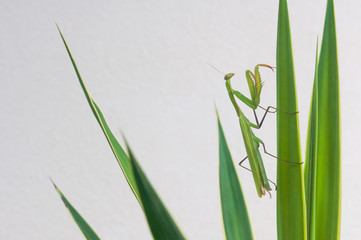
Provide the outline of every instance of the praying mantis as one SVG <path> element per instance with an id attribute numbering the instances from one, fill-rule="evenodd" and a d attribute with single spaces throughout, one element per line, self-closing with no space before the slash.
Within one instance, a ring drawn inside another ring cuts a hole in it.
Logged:
<path id="1" fill-rule="evenodd" d="M 225 74 L 224 80 L 226 81 L 225 85 L 230 99 L 239 119 L 242 134 L 247 154 L 247 156 L 238 164 L 242 167 L 252 172 L 253 177 L 257 191 L 257 193 L 260 198 L 268 192 L 271 198 L 271 188 L 269 182 L 273 183 L 277 189 L 276 184 L 267 178 L 266 173 L 259 149 L 260 145 L 262 145 L 265 153 L 280 160 L 290 163 L 293 163 L 288 161 L 280 159 L 273 155 L 267 152 L 264 144 L 262 140 L 256 137 L 251 128 L 259 129 L 262 125 L 265 118 L 268 112 L 274 113 L 280 110 L 270 106 L 266 109 L 260 106 L 260 96 L 263 83 L 260 76 L 259 68 L 264 67 L 269 68 L 273 71 L 274 68 L 265 64 L 256 64 L 253 74 L 250 70 L 246 70 L 246 77 L 248 85 L 250 91 L 251 99 L 248 98 L 240 92 L 233 90 L 230 80 L 236 74 L 232 73 Z M 245 116 L 236 102 L 235 96 L 253 110 L 256 121 L 256 124 L 251 123 Z M 259 123 L 255 109 L 259 107 L 266 111 L 260 122 Z M 241 164 L 248 158 L 251 169 L 246 168 Z M 274 111 L 270 111 L 270 109 L 274 109 Z M 301 163 L 294 163 L 295 164 L 303 164 Z"/>

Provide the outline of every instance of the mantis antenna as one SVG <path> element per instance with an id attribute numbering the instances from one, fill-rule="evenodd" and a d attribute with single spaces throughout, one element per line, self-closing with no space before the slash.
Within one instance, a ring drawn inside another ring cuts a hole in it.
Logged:
<path id="1" fill-rule="evenodd" d="M 208 65 L 218 72 L 224 75 L 227 75 L 221 71 L 211 64 L 209 63 L 207 63 Z"/>

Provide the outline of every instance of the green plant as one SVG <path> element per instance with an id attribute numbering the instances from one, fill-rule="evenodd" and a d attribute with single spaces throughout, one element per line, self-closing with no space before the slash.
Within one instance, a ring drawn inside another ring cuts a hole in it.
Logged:
<path id="1" fill-rule="evenodd" d="M 302 165 L 292 164 L 282 161 L 278 161 L 277 170 L 277 221 L 278 239 L 340 239 L 340 128 L 339 83 L 335 24 L 333 0 L 328 0 L 324 30 L 319 57 L 317 46 L 315 73 L 310 113 L 304 174 Z M 126 144 L 127 153 L 115 138 L 106 121 L 101 111 L 87 90 L 64 38 L 59 30 L 81 86 L 93 113 L 99 124 L 134 194 L 145 214 L 151 231 L 155 239 L 186 239 L 169 213 L 142 170 L 128 144 Z M 222 211 L 225 234 L 227 239 L 254 239 L 241 186 L 234 168 L 234 164 L 218 116 L 219 148 L 219 177 Z M 279 7 L 277 43 L 277 108 L 287 112 L 297 112 L 297 102 L 291 39 L 287 0 L 279 0 Z M 287 114 L 277 111 L 277 120 L 278 157 L 293 162 L 302 163 L 299 135 L 298 114 Z M 91 239 L 100 239 L 91 228 L 54 184 L 63 201 L 86 238 Z"/>

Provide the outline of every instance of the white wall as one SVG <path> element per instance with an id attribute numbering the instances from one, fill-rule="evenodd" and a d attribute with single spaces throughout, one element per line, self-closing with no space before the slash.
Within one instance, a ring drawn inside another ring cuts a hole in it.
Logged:
<path id="1" fill-rule="evenodd" d="M 174 0 L 144 1 L 125 0 L 121 1 L 7 1 L 0 2 L 0 102 L 1 106 L 0 135 L 0 239 L 82 239 L 82 235 L 68 213 L 51 185 L 48 176 L 52 177 L 63 192 L 103 239 L 152 239 L 145 219 L 123 176 L 101 131 L 88 106 L 55 25 L 56 21 L 62 30 L 89 90 L 102 109 L 110 125 L 118 137 L 121 130 L 125 133 L 142 166 L 176 220 L 189 239 L 223 239 L 218 184 L 218 154 L 216 118 L 213 102 L 217 104 L 229 144 L 235 161 L 239 161 L 245 154 L 235 114 L 227 96 L 222 75 L 212 69 L 210 63 L 225 72 L 235 72 L 234 85 L 242 91 L 247 91 L 243 72 L 258 63 L 275 64 L 275 54 L 278 1 L 199 1 L 178 1 Z M 335 1 L 340 71 L 343 157 L 342 239 L 356 239 L 360 234 L 357 220 L 361 214 L 360 153 L 360 69 L 361 42 L 359 10 L 361 6 L 359 1 Z M 304 154 L 309 103 L 313 78 L 316 38 L 322 36 L 326 0 L 289 1 L 299 106 L 302 147 Z M 258 199 L 250 173 L 237 168 L 247 201 L 256 239 L 276 239 L 276 199 Z M 256 132 L 266 143 L 270 152 L 276 153 L 275 116 L 269 116 L 262 130 Z M 268 70 L 262 70 L 265 83 L 262 105 L 275 105 L 275 74 Z M 266 167 L 271 179 L 276 179 L 276 161 L 265 156 Z"/>

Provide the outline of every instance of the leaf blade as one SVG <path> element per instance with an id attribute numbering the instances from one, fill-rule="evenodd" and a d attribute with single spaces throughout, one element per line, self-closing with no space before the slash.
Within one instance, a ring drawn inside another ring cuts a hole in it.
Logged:
<path id="1" fill-rule="evenodd" d="M 141 168 L 138 163 L 133 153 L 128 144 L 127 143 L 127 147 L 135 178 L 139 192 L 140 199 L 142 203 L 144 213 L 147 219 L 148 225 L 153 235 L 154 239 L 165 239 L 184 240 L 185 238 L 160 198 L 148 180 L 146 176 Z"/>
<path id="2" fill-rule="evenodd" d="M 246 204 L 240 183 L 234 167 L 233 162 L 223 131 L 219 118 L 217 113 L 219 140 L 219 178 L 222 212 L 224 229 L 227 240 L 238 240 L 240 239 L 249 240 L 253 239 L 253 235 Z"/>
<path id="3" fill-rule="evenodd" d="M 104 134 L 120 166 L 127 181 L 139 203 L 146 215 L 148 223 L 151 228 L 152 233 L 155 237 L 155 239 L 185 239 L 168 212 L 143 172 L 130 149 L 127 145 L 130 156 L 128 156 L 113 134 L 108 125 L 102 112 L 87 90 L 84 82 L 81 77 L 78 69 L 67 44 L 58 26 L 58 30 L 61 36 L 81 86 L 90 107 Z M 160 214 L 164 227 L 161 228 L 162 231 L 159 230 L 159 221 L 154 225 L 154 219 L 157 219 L 153 211 L 155 209 L 162 209 Z M 149 209 L 152 214 L 150 219 L 149 216 Z M 138 188 L 138 184 L 142 189 L 140 192 Z M 151 194 L 151 198 L 147 197 L 150 192 Z M 162 237 L 166 235 L 166 238 Z"/>
<path id="4" fill-rule="evenodd" d="M 317 133 L 318 111 L 318 60 L 318 44 L 317 42 L 316 52 L 314 81 L 311 102 L 309 117 L 308 130 L 306 145 L 305 168 L 304 174 L 305 188 L 307 226 L 307 239 L 314 239 L 315 223 L 315 216 L 316 176 L 316 172 L 317 160 L 316 156 L 317 146 Z"/>
<path id="5" fill-rule="evenodd" d="M 334 5 L 332 0 L 328 0 L 321 48 L 318 69 L 318 112 L 317 135 L 317 149 L 316 186 L 316 194 L 315 239 L 340 239 L 340 234 L 341 183 L 341 155 L 340 122 L 340 108 L 339 85 L 337 46 Z"/>
<path id="6" fill-rule="evenodd" d="M 298 114 L 288 114 L 284 112 L 297 112 L 297 101 L 291 38 L 287 1 L 285 0 L 279 0 L 279 7 L 277 41 L 277 54 L 276 58 L 277 72 L 277 108 L 281 110 L 277 112 L 277 147 L 278 157 L 285 160 L 296 163 L 302 163 L 301 157 L 299 131 Z M 278 160 L 277 169 L 277 183 L 278 187 L 277 194 L 277 221 L 278 239 L 282 240 L 295 239 L 306 239 L 306 224 L 305 207 L 304 184 L 301 164 L 292 164 Z"/>
<path id="7" fill-rule="evenodd" d="M 87 240 L 100 240 L 100 239 L 95 232 L 91 227 L 78 212 L 71 204 L 63 194 L 58 188 L 52 180 L 51 180 L 55 188 L 63 202 L 81 231 Z"/>
<path id="8" fill-rule="evenodd" d="M 102 112 L 94 100 L 89 93 L 77 67 L 77 66 L 68 46 L 58 26 L 57 27 L 60 35 L 62 39 L 77 76 L 77 77 L 91 109 L 102 130 L 115 157 L 130 187 L 138 201 L 141 204 L 139 197 L 139 193 L 136 187 L 135 179 L 134 178 L 132 168 L 128 157 L 124 150 L 119 143 L 110 129 L 108 125 Z"/>

